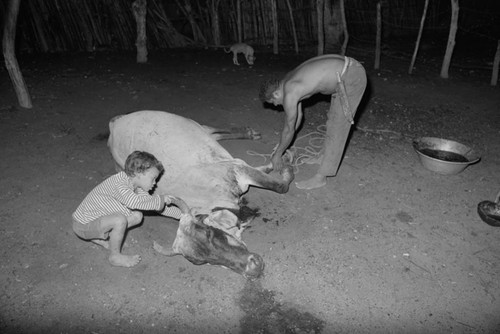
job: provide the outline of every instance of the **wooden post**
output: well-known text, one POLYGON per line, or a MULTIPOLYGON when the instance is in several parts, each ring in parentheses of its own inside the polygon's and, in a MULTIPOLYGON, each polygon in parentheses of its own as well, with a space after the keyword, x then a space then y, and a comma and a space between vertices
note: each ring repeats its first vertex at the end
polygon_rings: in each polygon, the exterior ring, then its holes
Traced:
POLYGON ((241 6, 241 0, 236 0, 236 5, 237 23, 237 28, 238 42, 241 43, 242 41, 242 29, 241 6))
POLYGON ((277 5, 276 0, 271 0, 271 10, 272 14, 273 30, 273 54, 277 55, 279 51, 278 44, 278 24, 277 5))
POLYGON ((5 24, 3 34, 3 53, 7 70, 13 83, 15 91, 17 95, 18 101, 21 107, 29 109, 32 108, 32 104, 30 96, 18 64, 15 53, 15 40, 17 19, 21 0, 10 0, 5 17, 5 24))
POLYGON ((349 34, 348 32, 346 19, 345 12, 345 7, 344 0, 340 0, 340 5, 342 22, 344 35, 344 38, 341 51, 341 54, 344 55, 346 54, 347 45, 349 40, 349 34))
POLYGON ((135 0, 132 4, 132 8, 136 22, 137 26, 137 36, 136 40, 137 56, 137 63, 146 63, 148 54, 146 40, 147 42, 146 29, 147 0, 135 0))
POLYGON ((425 0, 425 2, 421 20, 418 36, 415 45, 415 47, 410 66, 408 72, 410 74, 412 74, 412 72, 416 58, 419 47, 420 42, 424 25, 426 17, 426 14, 428 6, 429 0, 425 0))
POLYGON ((500 40, 498 40, 497 48, 494 59, 493 64, 492 71, 491 84, 492 86, 496 86, 498 81, 498 77, 500 60, 500 40))
POLYGON ((297 55, 299 52, 298 42, 296 29, 295 22, 294 20, 292 7, 290 3, 290 0, 286 0, 286 3, 288 8, 291 21, 291 24, 294 41, 295 51, 297 55))
POLYGON ((209 6, 210 17, 212 29, 213 41, 214 45, 219 46, 221 42, 220 29, 219 18, 218 7, 219 9, 220 0, 210 0, 208 4, 209 6))
POLYGON ((317 10, 317 33, 318 41, 317 54, 319 55, 323 55, 324 53, 324 29, 323 25, 324 5, 324 0, 316 0, 317 10))
POLYGON ((380 64, 381 44, 381 4, 380 0, 377 4, 377 17, 376 38, 376 43, 375 58, 374 69, 377 70, 380 68, 380 64))
POLYGON ((451 0, 452 14, 451 18, 449 35, 448 40, 447 46, 440 74, 441 78, 449 78, 449 68, 455 44, 455 39, 457 28, 459 13, 459 0, 451 0))

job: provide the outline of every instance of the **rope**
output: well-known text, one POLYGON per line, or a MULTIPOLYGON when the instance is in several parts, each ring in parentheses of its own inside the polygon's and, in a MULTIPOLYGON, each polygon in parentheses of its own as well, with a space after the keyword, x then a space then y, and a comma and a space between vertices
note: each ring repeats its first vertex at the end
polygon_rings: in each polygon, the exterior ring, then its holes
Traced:
MULTIPOLYGON (((294 169, 295 174, 299 172, 299 166, 307 163, 311 164, 315 160, 319 159, 324 140, 326 136, 326 125, 324 124, 318 126, 315 131, 309 133, 297 138, 293 146, 289 148, 295 158, 291 165, 294 169), (305 146, 300 146, 297 144, 310 136, 305 146)), ((246 153, 251 156, 258 156, 263 158, 263 162, 264 164, 271 159, 272 154, 276 151, 278 145, 277 143, 273 149, 272 153, 268 154, 259 153, 248 149, 246 153)))

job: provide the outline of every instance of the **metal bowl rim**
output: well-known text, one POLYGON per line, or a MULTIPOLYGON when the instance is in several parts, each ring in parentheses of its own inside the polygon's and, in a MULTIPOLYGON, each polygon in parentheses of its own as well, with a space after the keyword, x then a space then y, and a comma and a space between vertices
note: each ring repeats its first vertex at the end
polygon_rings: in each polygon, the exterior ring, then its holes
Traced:
POLYGON ((434 137, 420 137, 413 140, 413 146, 416 152, 420 155, 427 158, 437 162, 441 162, 447 164, 462 165, 466 165, 475 163, 480 160, 480 156, 470 147, 459 142, 442 138, 434 137), (450 151, 449 152, 460 154, 470 161, 464 162, 460 162, 448 161, 435 158, 424 153, 420 151, 422 149, 421 144, 427 144, 423 142, 427 140, 428 141, 433 141, 437 140, 450 143, 457 144, 461 146, 465 147, 470 150, 466 154, 450 151))
POLYGON ((467 165, 472 164, 477 162, 480 158, 478 157, 473 160, 468 160, 470 161, 464 162, 448 161, 435 158, 431 156, 425 154, 420 151, 416 148, 415 147, 415 151, 420 155, 424 157, 432 160, 438 162, 451 165, 467 165))

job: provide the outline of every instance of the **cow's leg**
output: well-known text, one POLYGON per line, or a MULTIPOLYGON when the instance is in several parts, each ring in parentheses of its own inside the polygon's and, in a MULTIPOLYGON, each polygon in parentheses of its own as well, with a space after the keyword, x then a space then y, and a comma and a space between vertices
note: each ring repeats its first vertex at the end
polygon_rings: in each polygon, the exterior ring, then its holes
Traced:
POLYGON ((240 167, 241 169, 239 175, 244 177, 247 179, 245 180, 240 179, 239 182, 258 187, 271 190, 278 193, 285 193, 289 190, 289 185, 294 178, 293 168, 291 164, 293 156, 285 153, 284 158, 285 166, 281 172, 281 173, 269 173, 271 169, 269 165, 256 168, 246 165, 240 167))
POLYGON ((236 139, 244 139, 257 140, 261 138, 261 134, 253 129, 249 127, 236 127, 228 129, 223 129, 215 128, 207 126, 203 126, 209 135, 213 137, 217 141, 223 140, 236 139))
POLYGON ((153 241, 153 246, 154 250, 163 255, 170 256, 180 255, 177 253, 170 249, 168 249, 160 245, 155 241, 153 241))
POLYGON ((287 166, 282 170, 281 174, 269 174, 265 173, 260 170, 253 167, 247 166, 241 166, 242 172, 248 178, 247 182, 250 185, 266 189, 279 193, 285 193, 289 190, 289 185, 294 178, 293 167, 287 166))
POLYGON ((267 174, 271 172, 273 170, 273 166, 271 162, 269 164, 261 166, 256 167, 254 167, 258 170, 262 172, 267 174))

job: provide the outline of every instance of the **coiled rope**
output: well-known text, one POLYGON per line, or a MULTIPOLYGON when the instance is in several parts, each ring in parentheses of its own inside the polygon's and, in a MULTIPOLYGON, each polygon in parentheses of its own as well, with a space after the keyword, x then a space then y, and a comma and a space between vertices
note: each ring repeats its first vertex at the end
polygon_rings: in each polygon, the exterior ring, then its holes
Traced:
MULTIPOLYGON (((300 165, 313 163, 320 158, 321 149, 323 145, 326 135, 326 125, 324 124, 318 126, 315 131, 306 134, 297 138, 295 141, 293 146, 289 148, 295 158, 291 165, 294 169, 294 173, 298 173, 300 165), (306 146, 301 146, 298 144, 306 139, 308 138, 306 146)), ((271 153, 267 154, 260 153, 250 150, 246 151, 247 154, 251 156, 258 156, 263 158, 263 164, 270 160, 273 153, 277 150, 278 144, 276 144, 271 153)))

